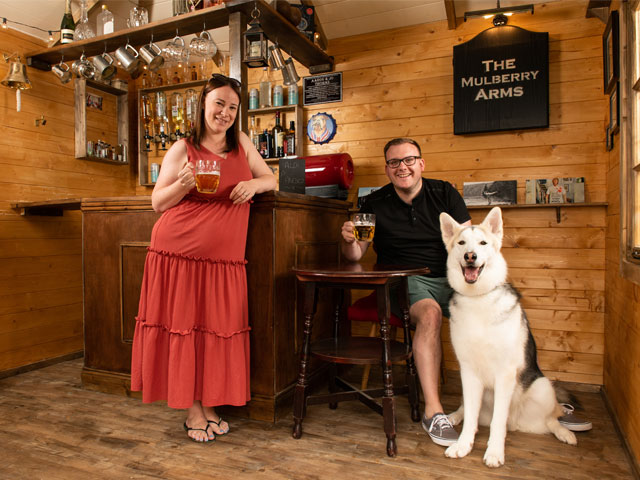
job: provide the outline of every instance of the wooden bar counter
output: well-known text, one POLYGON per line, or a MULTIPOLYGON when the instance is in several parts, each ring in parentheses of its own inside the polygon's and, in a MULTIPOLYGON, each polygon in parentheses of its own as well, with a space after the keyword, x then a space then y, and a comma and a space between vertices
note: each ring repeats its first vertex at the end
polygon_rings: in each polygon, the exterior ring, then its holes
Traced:
MULTIPOLYGON (((340 227, 348 217, 349 202, 280 192, 271 192, 256 196, 251 208, 246 254, 251 336, 251 402, 243 408, 226 407, 230 413, 273 422, 280 416, 289 414, 302 342, 302 292, 298 291, 292 269, 300 264, 340 261, 340 227)), ((131 349, 144 263, 153 225, 160 215, 151 210, 150 197, 82 199, 83 228, 84 325, 85 359, 81 384, 86 388, 112 393, 130 395, 130 373, 131 349)), ((330 335, 331 323, 317 325, 313 338, 330 335)), ((318 310, 329 309, 329 297, 320 299, 318 310)), ((311 365, 312 375, 320 372, 320 363, 311 365)))

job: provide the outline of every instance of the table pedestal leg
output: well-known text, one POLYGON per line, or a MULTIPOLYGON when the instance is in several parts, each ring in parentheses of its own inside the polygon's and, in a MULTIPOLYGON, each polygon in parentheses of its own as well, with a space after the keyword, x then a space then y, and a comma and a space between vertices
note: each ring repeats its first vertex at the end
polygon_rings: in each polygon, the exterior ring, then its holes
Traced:
POLYGON ((300 360, 299 375, 294 394, 294 402, 293 411, 294 423, 292 436, 297 439, 301 437, 302 433, 302 423, 306 410, 306 389, 308 384, 307 379, 307 368, 309 363, 310 345, 312 326, 312 320, 315 313, 316 305, 316 284, 311 282, 305 285, 304 310, 304 337, 300 360))

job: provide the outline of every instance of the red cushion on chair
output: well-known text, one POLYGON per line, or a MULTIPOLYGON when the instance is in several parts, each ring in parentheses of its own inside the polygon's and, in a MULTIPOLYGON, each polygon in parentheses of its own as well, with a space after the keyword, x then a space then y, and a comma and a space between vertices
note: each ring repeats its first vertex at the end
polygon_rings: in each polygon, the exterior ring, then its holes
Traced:
MULTIPOLYGON (((373 293, 358 300, 348 307, 348 316, 349 320, 375 322, 379 322, 377 310, 377 297, 375 291, 373 293)), ((402 327, 402 322, 400 318, 391 313, 390 318, 390 326, 402 327)))

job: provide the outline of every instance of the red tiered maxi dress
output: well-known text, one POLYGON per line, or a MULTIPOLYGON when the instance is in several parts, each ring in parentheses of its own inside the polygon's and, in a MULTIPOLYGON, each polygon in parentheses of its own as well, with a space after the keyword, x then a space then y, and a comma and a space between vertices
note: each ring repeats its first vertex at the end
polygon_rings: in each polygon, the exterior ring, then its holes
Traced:
POLYGON ((174 408, 189 408, 198 399, 204 406, 243 405, 250 400, 249 379, 249 336, 245 249, 250 207, 248 203, 234 205, 229 199, 230 193, 238 182, 252 178, 246 155, 241 147, 222 158, 201 147, 200 152, 187 143, 188 158, 192 162, 196 159, 218 159, 221 163, 220 185, 216 194, 200 194, 195 188, 177 205, 164 212, 153 228, 150 247, 147 255, 133 343, 131 381, 131 390, 143 392, 143 402, 167 400, 168 406, 174 408))

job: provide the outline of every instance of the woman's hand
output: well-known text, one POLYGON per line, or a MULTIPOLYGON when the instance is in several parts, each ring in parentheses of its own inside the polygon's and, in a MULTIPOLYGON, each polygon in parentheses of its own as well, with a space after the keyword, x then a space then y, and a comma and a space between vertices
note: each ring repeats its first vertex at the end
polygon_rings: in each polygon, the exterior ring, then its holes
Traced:
POLYGON ((242 181, 238 183, 232 191, 229 198, 233 201, 233 204, 240 204, 248 202, 256 193, 256 188, 255 183, 252 179, 248 181, 242 181))
POLYGON ((178 180, 180 184, 187 192, 196 186, 196 183, 193 165, 187 160, 185 160, 181 167, 180 171, 178 173, 178 180))

